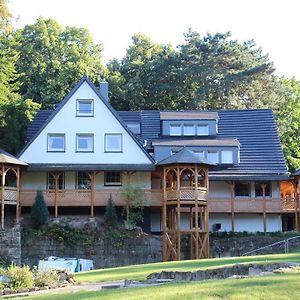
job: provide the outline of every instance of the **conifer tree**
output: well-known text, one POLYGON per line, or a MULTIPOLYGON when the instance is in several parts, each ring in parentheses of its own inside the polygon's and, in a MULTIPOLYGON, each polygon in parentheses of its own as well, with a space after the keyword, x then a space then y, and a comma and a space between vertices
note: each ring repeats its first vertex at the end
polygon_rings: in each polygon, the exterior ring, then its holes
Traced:
POLYGON ((116 225, 117 221, 117 217, 116 208, 112 199, 112 195, 110 194, 107 205, 105 209, 104 220, 107 226, 112 226, 112 227, 116 225))
POLYGON ((48 223, 49 219, 49 213, 47 205, 44 199, 44 198, 43 194, 41 190, 38 190, 35 198, 35 202, 32 207, 31 210, 31 217, 32 225, 36 228, 38 228, 48 223))

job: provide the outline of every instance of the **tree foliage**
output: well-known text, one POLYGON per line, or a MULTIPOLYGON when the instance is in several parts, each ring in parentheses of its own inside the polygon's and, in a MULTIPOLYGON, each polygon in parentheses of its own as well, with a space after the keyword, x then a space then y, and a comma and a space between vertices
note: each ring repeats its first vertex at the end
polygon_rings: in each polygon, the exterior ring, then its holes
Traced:
POLYGON ((38 104, 29 99, 23 100, 19 92, 19 75, 16 70, 16 64, 19 58, 19 54, 15 47, 16 47, 16 43, 11 34, 0 31, 0 147, 5 149, 11 153, 16 154, 24 144, 27 126, 28 124, 33 118, 39 106, 38 104))
POLYGON ((149 37, 139 34, 134 35, 132 45, 128 48, 125 56, 121 61, 113 60, 108 64, 109 80, 112 90, 111 100, 116 109, 205 109, 266 107, 271 103, 278 102, 277 95, 272 92, 278 83, 273 73, 273 66, 267 55, 263 54, 261 49, 257 47, 253 41, 240 42, 232 39, 230 33, 209 35, 202 37, 196 32, 191 30, 184 35, 185 39, 184 43, 180 45, 176 52, 172 47, 151 42, 149 37))
POLYGON ((30 216, 33 227, 38 228, 48 223, 49 219, 49 213, 47 205, 44 199, 43 192, 40 190, 38 190, 35 199, 35 201, 31 209, 31 214, 30 216))
POLYGON ((10 12, 7 4, 7 0, 0 0, 0 35, 9 33, 12 29, 11 22, 12 16, 11 12, 10 12))
POLYGON ((64 29, 55 21, 51 19, 46 20, 40 17, 35 24, 26 26, 16 32, 15 36, 18 42, 17 51, 21 54, 17 64, 17 71, 20 75, 21 89, 20 91, 24 98, 30 98, 39 103, 41 103, 43 108, 52 108, 52 106, 60 101, 83 76, 89 76, 93 82, 99 82, 99 76, 104 76, 104 68, 101 63, 102 45, 95 45, 88 30, 83 28, 67 27, 64 29))
POLYGON ((123 213, 124 213, 126 219, 125 222, 125 227, 129 228, 129 229, 134 227, 138 224, 137 223, 143 220, 143 211, 144 207, 148 205, 147 201, 143 192, 140 188, 135 186, 131 184, 126 184, 125 186, 121 188, 120 193, 121 198, 123 199, 125 204, 123 213))
POLYGON ((281 138, 282 146, 285 156, 289 171, 293 172, 295 170, 300 168, 300 82, 294 79, 290 80, 284 78, 281 80, 283 88, 285 86, 287 96, 282 104, 277 108, 276 113, 276 118, 279 134, 281 138))

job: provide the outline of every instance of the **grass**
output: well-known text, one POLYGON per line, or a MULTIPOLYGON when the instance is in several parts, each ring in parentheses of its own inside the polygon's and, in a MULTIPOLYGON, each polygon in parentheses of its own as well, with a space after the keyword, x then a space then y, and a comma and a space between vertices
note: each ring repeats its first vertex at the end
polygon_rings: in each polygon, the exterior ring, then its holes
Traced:
POLYGON ((196 260, 182 261, 159 263, 136 265, 115 268, 101 269, 76 274, 76 280, 80 282, 86 282, 93 283, 97 282, 129 279, 136 280, 145 280, 150 273, 157 272, 164 270, 191 271, 201 269, 222 267, 232 265, 239 263, 243 264, 252 263, 288 262, 300 262, 300 253, 293 253, 289 254, 284 254, 268 255, 256 256, 240 257, 216 259, 196 260))
POLYGON ((87 299, 86 300, 100 299, 104 300, 109 299, 128 299, 132 300, 149 299, 186 299, 207 299, 214 300, 227 299, 231 300, 240 299, 249 299, 253 300, 264 299, 284 299, 299 299, 300 291, 300 284, 299 286, 300 276, 299 272, 298 273, 279 274, 262 277, 238 279, 211 280, 203 282, 195 282, 173 283, 160 286, 155 286, 136 288, 132 288, 112 290, 106 290, 95 292, 81 292, 74 294, 56 294, 41 296, 42 295, 25 298, 27 299, 56 300, 54 299, 75 300, 87 299))

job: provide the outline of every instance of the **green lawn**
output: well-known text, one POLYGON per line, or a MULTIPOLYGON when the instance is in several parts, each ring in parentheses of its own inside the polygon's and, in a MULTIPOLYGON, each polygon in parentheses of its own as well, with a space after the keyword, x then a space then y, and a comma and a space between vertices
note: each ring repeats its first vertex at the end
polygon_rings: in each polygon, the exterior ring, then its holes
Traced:
POLYGON ((290 274, 279 274, 262 277, 239 279, 211 280, 203 282, 189 282, 168 284, 161 286, 156 286, 137 288, 131 288, 112 290, 106 290, 95 292, 81 292, 73 294, 64 294, 39 296, 25 298, 27 299, 56 300, 54 299, 74 300, 87 299, 85 300, 100 299, 128 299, 132 300, 149 299, 182 299, 186 300, 191 299, 243 299, 247 300, 266 299, 276 299, 285 300, 300 299, 300 273, 292 273, 290 274))
POLYGON ((123 267, 106 269, 100 269, 76 274, 76 280, 82 282, 88 282, 92 283, 104 281, 108 281, 128 279, 137 280, 144 280, 150 273, 157 272, 164 270, 172 270, 189 271, 207 268, 213 268, 227 266, 239 263, 257 263, 280 262, 300 262, 300 253, 293 253, 291 254, 281 254, 273 255, 253 256, 243 257, 225 258, 217 259, 195 260, 171 262, 148 264, 127 266, 123 267))

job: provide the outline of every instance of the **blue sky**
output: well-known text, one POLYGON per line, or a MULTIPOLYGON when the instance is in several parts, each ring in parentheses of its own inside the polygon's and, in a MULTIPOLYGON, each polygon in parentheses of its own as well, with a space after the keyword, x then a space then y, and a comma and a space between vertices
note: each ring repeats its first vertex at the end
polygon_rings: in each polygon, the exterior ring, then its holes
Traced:
POLYGON ((110 58, 122 58, 130 42, 133 34, 139 32, 149 35, 154 42, 169 43, 175 46, 183 42, 183 33, 190 27, 201 34, 231 31, 234 38, 241 40, 254 39, 275 64, 277 75, 294 76, 300 80, 300 16, 300 0, 294 0, 202 0, 150 0, 83 0, 9 0, 10 8, 17 19, 15 24, 18 28, 30 23, 34 23, 39 16, 46 18, 53 18, 63 26, 72 26, 85 27, 89 29, 95 42, 104 44, 104 54, 103 61, 107 62, 110 58))

